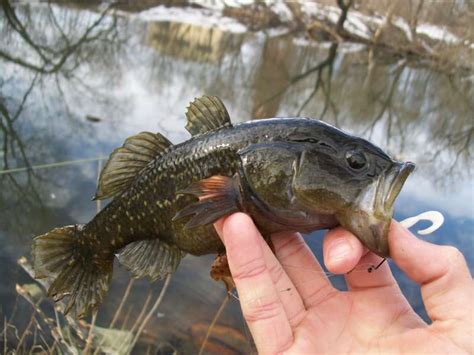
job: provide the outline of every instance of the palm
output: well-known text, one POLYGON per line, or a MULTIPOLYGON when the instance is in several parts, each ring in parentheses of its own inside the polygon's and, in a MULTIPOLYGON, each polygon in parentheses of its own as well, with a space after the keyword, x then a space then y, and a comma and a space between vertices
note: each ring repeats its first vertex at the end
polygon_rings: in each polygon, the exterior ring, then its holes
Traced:
POLYGON ((295 341, 292 349, 297 353, 308 351, 324 352, 329 350, 336 353, 341 352, 363 352, 381 350, 382 343, 380 340, 389 335, 408 327, 418 327, 424 324, 420 319, 411 309, 399 292, 390 287, 382 287, 350 292, 331 292, 325 295, 312 306, 308 310, 306 317, 297 327, 295 341), (318 337, 298 336, 298 333, 305 333, 318 334, 318 337), (325 338, 325 342, 320 341, 325 338))
POLYGON ((344 274, 349 291, 338 291, 330 283, 320 265, 299 234, 283 234, 272 237, 276 256, 271 250, 249 218, 242 214, 236 214, 215 225, 217 230, 224 240, 230 269, 237 288, 243 313, 259 351, 265 353, 312 353, 383 352, 414 353, 423 352, 442 353, 474 350, 472 335, 474 284, 462 254, 454 248, 437 246, 419 240, 393 222, 389 237, 392 258, 411 279, 420 284, 423 298, 428 314, 434 322, 429 326, 414 312, 399 288, 387 262, 371 274, 367 272, 368 266, 377 264, 381 259, 371 253, 367 253, 355 237, 342 229, 331 230, 326 236, 323 244, 325 264, 331 272, 344 274), (350 252, 343 255, 331 252, 338 243, 337 238, 346 238, 351 245, 350 252))

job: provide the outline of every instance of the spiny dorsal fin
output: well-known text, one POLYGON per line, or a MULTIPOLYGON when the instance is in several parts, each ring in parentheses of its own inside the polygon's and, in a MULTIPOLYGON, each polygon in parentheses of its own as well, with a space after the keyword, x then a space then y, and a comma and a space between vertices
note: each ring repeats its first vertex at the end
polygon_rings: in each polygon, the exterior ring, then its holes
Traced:
POLYGON ((123 146, 114 150, 100 175, 99 180, 98 188, 94 199, 104 199, 116 196, 124 191, 134 180, 138 172, 146 166, 153 159, 164 152, 172 143, 160 133, 142 132, 134 136, 129 137, 124 143, 123 146))
POLYGON ((192 102, 190 104, 187 110, 186 115, 188 121, 185 128, 193 135, 202 134, 212 130, 224 127, 231 127, 231 122, 227 110, 221 100, 215 96, 207 96, 205 95, 196 99, 192 102))
POLYGON ((150 239, 131 243, 124 247, 117 256, 120 263, 133 273, 136 278, 142 278, 147 276, 153 281, 163 277, 170 273, 174 272, 179 264, 181 259, 185 256, 185 252, 181 251, 178 247, 157 239, 150 239))

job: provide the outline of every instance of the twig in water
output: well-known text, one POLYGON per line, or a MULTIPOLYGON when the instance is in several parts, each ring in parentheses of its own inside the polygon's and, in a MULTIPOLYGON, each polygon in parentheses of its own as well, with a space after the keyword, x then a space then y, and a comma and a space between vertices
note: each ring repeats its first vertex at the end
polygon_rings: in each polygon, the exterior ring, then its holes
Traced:
POLYGON ((93 334, 97 316, 97 312, 96 310, 93 314, 92 319, 90 326, 90 327, 86 341, 86 345, 84 350, 84 354, 87 355, 91 349, 92 348, 93 338, 93 334))
MULTIPOLYGON (((97 317, 97 311, 95 311, 92 316, 92 320, 88 334, 86 341, 86 346, 84 350, 84 354, 86 355, 91 351, 93 340, 93 334, 96 321, 97 317)), ((101 160, 97 160, 97 182, 99 181, 101 169, 101 160)), ((96 212, 99 213, 101 209, 101 200, 97 198, 96 203, 96 212)))
POLYGON ((59 319, 59 315, 57 311, 55 304, 53 307, 55 316, 56 324, 59 336, 62 341, 66 342, 61 328, 62 327, 59 319))
POLYGON ((223 300, 211 323, 209 326, 201 346, 198 355, 202 355, 207 344, 210 335, 216 323, 224 309, 229 299, 229 295, 226 295, 223 300))
POLYGON ((15 351, 16 354, 18 354, 20 349, 22 346, 26 336, 28 333, 31 327, 35 321, 36 309, 34 308, 30 318, 30 320, 27 326, 23 332, 21 336, 15 351))
POLYGON ((128 284, 120 303, 109 326, 111 329, 114 326, 119 316, 128 297, 135 280, 136 279, 131 278, 128 284))
POLYGON ((135 322, 130 330, 132 333, 135 332, 139 324, 143 322, 142 321, 149 303, 150 303, 152 294, 151 291, 148 294, 144 304, 140 312, 140 313, 135 322))
MULTIPOLYGON (((101 170, 102 162, 103 161, 99 160, 97 162, 97 187, 99 184, 101 170)), ((100 199, 96 199, 96 212, 99 213, 101 209, 101 201, 100 199)))
POLYGON ((8 331, 7 324, 7 319, 5 315, 4 320, 4 327, 3 331, 4 349, 4 354, 7 354, 7 329, 8 331))
POLYGON ((151 317, 156 311, 162 300, 166 292, 170 282, 171 278, 171 274, 167 274, 164 284, 156 301, 144 319, 139 328, 130 346, 130 351, 132 350, 136 343, 139 337, 143 331, 146 325, 151 317))
POLYGON ((120 330, 125 330, 126 328, 126 326, 130 317, 131 312, 133 308, 134 307, 129 306, 126 312, 123 320, 122 323, 120 330))

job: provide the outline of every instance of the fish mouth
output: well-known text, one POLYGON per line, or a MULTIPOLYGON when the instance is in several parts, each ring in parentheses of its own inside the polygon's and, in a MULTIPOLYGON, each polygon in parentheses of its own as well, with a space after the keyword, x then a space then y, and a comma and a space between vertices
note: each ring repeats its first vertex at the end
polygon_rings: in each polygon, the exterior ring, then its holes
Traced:
POLYGON ((384 216, 392 215, 394 203, 408 177, 415 169, 415 164, 411 162, 405 162, 401 163, 397 163, 384 174, 382 175, 378 184, 375 199, 375 214, 384 216))
POLYGON ((399 194, 406 180, 415 168, 415 164, 410 162, 396 162, 387 170, 372 184, 361 194, 353 210, 349 213, 346 211, 337 215, 338 220, 341 225, 356 235, 359 239, 369 250, 382 257, 388 257, 390 253, 388 239, 388 234, 393 214, 393 207, 395 200, 399 194))
POLYGON ((374 215, 369 218, 369 224, 366 236, 366 246, 373 252, 382 257, 388 257, 390 253, 389 248, 388 235, 391 222, 393 215, 393 205, 403 186, 408 177, 415 170, 415 164, 411 162, 398 163, 398 162, 382 175, 377 186, 375 198, 374 215))

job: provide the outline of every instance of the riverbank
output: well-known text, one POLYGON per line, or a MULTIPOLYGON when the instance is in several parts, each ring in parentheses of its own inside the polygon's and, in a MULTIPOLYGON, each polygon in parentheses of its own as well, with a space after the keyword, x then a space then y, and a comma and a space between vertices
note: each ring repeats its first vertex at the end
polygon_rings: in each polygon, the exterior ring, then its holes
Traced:
POLYGON ((362 44, 370 47, 369 66, 373 66, 379 52, 385 52, 389 55, 407 59, 421 65, 427 65, 435 69, 449 72, 473 70, 474 36, 471 25, 474 17, 474 9, 472 5, 451 1, 426 3, 422 0, 414 1, 409 0, 383 1, 324 0, 314 1, 276 2, 197 0, 191 0, 177 4, 167 1, 152 1, 136 4, 122 3, 118 5, 118 9, 152 20, 162 21, 166 19, 196 24, 214 25, 225 30, 235 32, 261 32, 269 36, 293 36, 301 40, 312 42, 329 42, 362 44))

